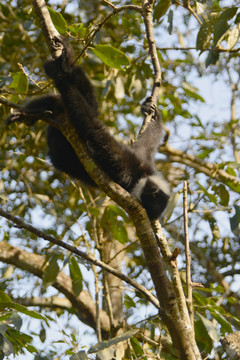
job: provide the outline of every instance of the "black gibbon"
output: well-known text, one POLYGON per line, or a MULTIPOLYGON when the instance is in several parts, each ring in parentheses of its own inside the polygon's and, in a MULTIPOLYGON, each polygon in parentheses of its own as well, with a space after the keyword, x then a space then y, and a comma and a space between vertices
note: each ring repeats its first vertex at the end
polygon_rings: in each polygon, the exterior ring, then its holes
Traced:
MULTIPOLYGON (((146 210, 150 220, 158 219, 166 207, 170 194, 170 189, 168 184, 157 172, 154 165, 154 157, 162 135, 162 126, 161 115, 158 109, 150 105, 150 97, 145 101, 141 108, 143 115, 154 111, 153 119, 145 131, 131 147, 120 143, 110 134, 106 126, 98 120, 98 107, 93 88, 82 68, 74 65, 74 51, 66 39, 60 40, 64 46, 63 55, 55 59, 51 58, 45 62, 45 72, 53 80, 60 95, 54 95, 44 96, 29 102, 18 111, 9 116, 8 123, 15 121, 23 113, 31 115, 33 120, 28 123, 32 124, 39 119, 37 114, 42 114, 40 118, 44 120, 44 113, 57 121, 67 116, 75 128, 80 139, 86 144, 89 154, 96 163, 112 180, 120 185, 138 199, 146 210)), ((49 149, 48 154, 53 165, 58 169, 64 172, 88 185, 97 186, 87 173, 69 142, 56 127, 48 126, 47 141, 49 149)))

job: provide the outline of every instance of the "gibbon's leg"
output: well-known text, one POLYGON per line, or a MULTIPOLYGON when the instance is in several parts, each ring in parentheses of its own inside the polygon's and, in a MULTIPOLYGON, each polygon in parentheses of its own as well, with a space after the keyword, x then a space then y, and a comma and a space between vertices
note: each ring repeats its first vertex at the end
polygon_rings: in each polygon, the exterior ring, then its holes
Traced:
POLYGON ((154 113, 151 121, 146 130, 139 136, 137 140, 132 146, 133 150, 143 158, 147 162, 154 164, 154 157, 156 153, 163 134, 163 127, 162 123, 161 114, 159 110, 154 106, 152 107, 150 103, 151 98, 147 98, 141 107, 141 112, 142 110, 143 115, 149 114, 153 111, 154 113))
POLYGON ((61 132, 61 131, 56 128, 49 126, 47 132, 47 141, 49 150, 48 151, 48 155, 51 161, 55 168, 69 175, 74 178, 79 179, 84 183, 95 188, 97 186, 87 173, 82 164, 71 145, 61 132))

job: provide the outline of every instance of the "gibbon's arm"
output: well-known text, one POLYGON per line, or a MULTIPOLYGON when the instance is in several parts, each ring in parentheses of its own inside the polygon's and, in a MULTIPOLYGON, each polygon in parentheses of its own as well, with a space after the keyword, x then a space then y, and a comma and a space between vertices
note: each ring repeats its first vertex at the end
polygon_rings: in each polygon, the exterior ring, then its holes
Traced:
POLYGON ((34 124, 39 119, 48 121, 50 119, 54 121, 59 121, 62 116, 66 115, 66 111, 63 104, 60 95, 47 95, 35 99, 30 101, 23 105, 20 109, 16 110, 8 116, 6 123, 10 124, 17 121, 22 122, 29 126, 34 124))

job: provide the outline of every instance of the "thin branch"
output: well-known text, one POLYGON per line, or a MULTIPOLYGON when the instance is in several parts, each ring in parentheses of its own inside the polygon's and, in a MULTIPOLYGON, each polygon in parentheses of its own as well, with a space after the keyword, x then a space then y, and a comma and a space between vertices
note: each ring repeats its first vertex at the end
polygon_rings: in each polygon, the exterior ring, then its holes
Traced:
POLYGON ((100 306, 99 295, 100 291, 99 284, 99 275, 96 269, 96 266, 94 265, 92 266, 94 275, 95 283, 95 295, 96 313, 96 328, 97 338, 98 342, 101 342, 102 340, 101 326, 100 315, 100 306))
POLYGON ((188 213, 187 192, 187 181, 184 181, 183 201, 184 201, 183 205, 184 213, 184 224, 185 244, 186 265, 186 278, 187 296, 186 300, 187 302, 189 313, 190 318, 192 325, 193 328, 194 324, 194 316, 192 298, 192 292, 191 271, 191 258, 189 245, 188 228, 188 213))
POLYGON ((169 145, 164 145, 166 146, 161 146, 159 151, 164 154, 168 156, 168 160, 172 163, 173 162, 181 163, 185 165, 189 166, 193 168, 198 172, 204 173, 207 176, 220 182, 222 182, 234 191, 240 194, 240 182, 237 177, 232 176, 222 169, 218 169, 218 164, 207 162, 202 159, 198 158, 195 156, 174 148, 170 147, 169 145))
POLYGON ((55 296, 47 297, 36 297, 38 296, 32 297, 19 297, 15 298, 10 295, 12 294, 8 294, 11 298, 13 302, 16 302, 28 307, 38 307, 43 308, 58 309, 62 309, 67 311, 70 312, 72 311, 72 304, 68 298, 63 298, 55 296))
POLYGON ((240 48, 232 49, 226 49, 221 47, 215 48, 204 48, 198 49, 195 47, 158 47, 157 49, 160 51, 169 51, 167 50, 184 51, 193 50, 200 51, 201 53, 206 51, 219 53, 223 52, 228 53, 236 53, 240 51, 240 48))
POLYGON ((110 266, 92 256, 87 254, 75 247, 65 242, 47 234, 31 225, 26 223, 21 219, 10 214, 0 208, 0 216, 1 216, 15 223, 17 227, 25 229, 30 232, 43 239, 61 247, 80 257, 93 264, 109 272, 127 283, 132 286, 138 291, 142 293, 154 306, 160 310, 160 307, 157 299, 147 290, 143 286, 132 279, 123 274, 124 273, 119 272, 110 266))
POLYGON ((4 105, 12 108, 19 109, 20 107, 20 106, 12 102, 7 100, 4 98, 0 97, 0 103, 4 105))
POLYGON ((108 311, 111 327, 112 329, 114 326, 114 321, 113 310, 112 303, 110 295, 108 283, 106 273, 107 272, 103 271, 103 281, 104 293, 105 299, 107 306, 107 313, 108 311))

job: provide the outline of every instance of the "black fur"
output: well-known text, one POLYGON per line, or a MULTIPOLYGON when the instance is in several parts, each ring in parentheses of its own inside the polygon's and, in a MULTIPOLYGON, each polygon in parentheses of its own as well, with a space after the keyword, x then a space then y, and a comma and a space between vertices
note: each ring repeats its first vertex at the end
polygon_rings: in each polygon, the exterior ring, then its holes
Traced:
MULTIPOLYGON (((62 56, 56 59, 49 59, 45 64, 46 74, 53 79, 60 95, 51 95, 36 99, 25 105, 20 111, 31 114, 46 112, 48 117, 51 111, 51 117, 57 121, 67 116, 75 127, 78 135, 86 144, 90 155, 105 173, 114 181, 133 194, 141 201, 146 209, 151 220, 159 217, 166 207, 169 196, 169 186, 156 172, 154 164, 154 157, 162 135, 162 128, 161 115, 158 109, 152 109, 148 100, 142 106, 142 113, 154 111, 153 120, 145 131, 131 147, 127 146, 116 141, 102 122, 97 119, 98 107, 92 86, 82 68, 73 64, 74 55, 73 50, 67 41, 63 40, 65 52, 62 56)), ((49 150, 48 154, 53 165, 58 169, 92 186, 97 186, 85 170, 70 144, 60 131, 49 125, 47 136, 49 150)))

